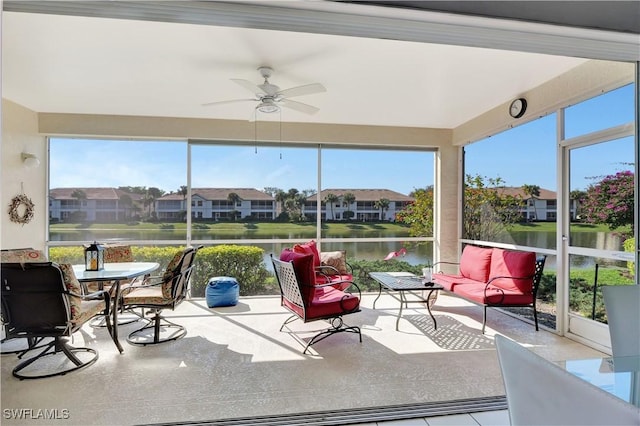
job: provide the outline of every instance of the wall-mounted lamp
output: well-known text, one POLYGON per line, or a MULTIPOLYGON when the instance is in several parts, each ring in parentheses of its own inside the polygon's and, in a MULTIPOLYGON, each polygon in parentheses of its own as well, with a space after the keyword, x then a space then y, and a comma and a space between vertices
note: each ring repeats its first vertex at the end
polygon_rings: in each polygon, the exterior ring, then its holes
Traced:
POLYGON ((21 158, 25 167, 28 168, 35 168, 39 166, 40 165, 40 161, 37 157, 36 155, 28 153, 21 153, 21 158))

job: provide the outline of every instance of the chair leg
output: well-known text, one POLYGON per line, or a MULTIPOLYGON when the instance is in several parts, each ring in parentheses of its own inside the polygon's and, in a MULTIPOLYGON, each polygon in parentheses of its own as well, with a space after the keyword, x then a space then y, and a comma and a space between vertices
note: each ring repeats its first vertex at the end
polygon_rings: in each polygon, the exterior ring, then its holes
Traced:
MULTIPOLYGON (((34 356, 25 360, 13 369, 12 375, 20 380, 45 378, 63 375, 89 366, 95 363, 99 356, 96 350, 89 348, 78 348, 68 345, 65 339, 61 337, 55 337, 54 340, 39 348, 44 347, 44 349, 34 356), (45 368, 49 365, 44 365, 42 370, 37 370, 30 372, 23 371, 29 366, 39 364, 48 364, 41 362, 43 358, 60 354, 61 352, 73 365, 69 367, 64 367, 52 371, 45 368), (90 358, 86 359, 81 359, 80 354, 90 354, 90 358)), ((55 365, 63 365, 62 361, 55 363, 48 363, 55 365)))
POLYGON ((284 327, 288 324, 300 318, 296 315, 293 315, 291 316, 285 320, 281 327, 279 331, 283 331, 284 327))
POLYGON ((329 320, 331 327, 327 329, 320 332, 314 336, 310 340, 303 351, 303 354, 306 354, 308 349, 313 345, 318 342, 323 340, 328 337, 334 334, 342 332, 347 332, 354 333, 358 334, 360 343, 362 342, 361 329, 356 326, 349 326, 344 323, 341 317, 334 317, 329 320))
POLYGON ((483 307, 483 317, 482 334, 486 333, 485 332, 486 322, 487 309, 487 307, 485 304, 483 307))
POLYGON ((537 310, 535 304, 535 302, 532 307, 533 311, 535 326, 536 331, 539 331, 538 321, 537 310))
POLYGON ((14 338, 5 338, 0 341, 0 355, 16 354, 19 359, 23 357, 27 353, 32 350, 37 349, 45 345, 40 343, 46 338, 43 337, 18 337, 14 338))
POLYGON ((128 342, 133 345, 144 346, 154 344, 169 342, 184 337, 187 333, 186 329, 182 326, 172 322, 160 315, 161 310, 155 310, 153 318, 146 318, 147 324, 143 327, 130 333, 127 338, 128 342), (151 334, 148 332, 152 330, 151 334))

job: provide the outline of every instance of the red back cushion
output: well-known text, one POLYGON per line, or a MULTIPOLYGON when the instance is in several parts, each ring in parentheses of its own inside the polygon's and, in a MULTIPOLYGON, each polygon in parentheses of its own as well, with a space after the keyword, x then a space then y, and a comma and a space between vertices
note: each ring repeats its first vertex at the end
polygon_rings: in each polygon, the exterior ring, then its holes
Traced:
POLYGON ((534 252, 514 251, 493 248, 491 260, 491 277, 501 276, 518 277, 532 277, 529 279, 498 279, 493 281, 492 284, 504 289, 509 290, 518 291, 524 294, 531 293, 533 285, 533 277, 535 270, 536 255, 534 252))
POLYGON ((280 260, 286 262, 292 262, 294 267, 299 284, 301 284, 301 291, 302 295, 305 300, 311 300, 313 296, 315 280, 315 273, 313 261, 313 257, 311 254, 299 253, 285 247, 280 256, 280 260))
POLYGON ((464 247, 460 262, 460 274, 464 277, 485 283, 488 281, 491 264, 492 252, 492 248, 486 248, 470 245, 464 247))
POLYGON ((293 250, 295 252, 306 254, 310 254, 314 255, 313 262, 314 267, 318 267, 321 266, 321 261, 315 240, 312 240, 304 244, 298 244, 294 245, 293 250))

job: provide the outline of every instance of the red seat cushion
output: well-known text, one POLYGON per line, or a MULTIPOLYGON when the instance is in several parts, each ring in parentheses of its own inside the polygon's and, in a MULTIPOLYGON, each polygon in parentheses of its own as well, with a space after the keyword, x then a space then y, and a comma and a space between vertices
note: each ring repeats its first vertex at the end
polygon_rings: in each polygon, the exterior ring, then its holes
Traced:
POLYGON ((349 274, 339 275, 330 275, 316 274, 316 284, 325 284, 331 282, 338 282, 333 287, 339 290, 344 290, 350 286, 353 279, 353 276, 349 274), (348 282, 341 282, 343 281, 350 281, 348 282))
POLYGON ((295 252, 305 254, 312 254, 314 258, 313 259, 313 264, 315 268, 321 266, 321 262, 320 255, 317 248, 316 241, 312 240, 308 242, 303 244, 298 244, 294 245, 293 250, 295 252))
POLYGON ((330 286, 325 287, 316 288, 312 298, 306 309, 306 315, 303 313, 301 308, 284 299, 284 304, 299 315, 306 321, 322 318, 337 316, 354 311, 358 309, 360 301, 358 297, 348 293, 338 290, 330 286))
POLYGON ((464 277, 460 275, 452 275, 437 273, 432 275, 432 280, 434 283, 442 285, 443 288, 448 291, 455 292, 457 287, 461 285, 472 285, 484 287, 485 283, 474 280, 464 277))
POLYGON ((460 262, 460 274, 464 277, 485 283, 488 281, 490 271, 493 248, 484 248, 472 245, 468 245, 464 247, 460 262))
POLYGON ((485 296, 484 285, 463 285, 455 287, 454 294, 459 294, 470 300, 478 302, 482 304, 507 305, 527 305, 533 303, 533 297, 531 293, 527 294, 523 294, 519 291, 507 290, 495 287, 490 284, 485 296))
POLYGON ((532 252, 505 250, 497 248, 493 248, 493 253, 491 257, 491 275, 489 278, 500 276, 519 277, 531 277, 528 279, 515 279, 503 278, 492 281, 491 284, 504 289, 524 294, 528 294, 532 293, 533 283, 533 278, 535 271, 536 254, 532 252))

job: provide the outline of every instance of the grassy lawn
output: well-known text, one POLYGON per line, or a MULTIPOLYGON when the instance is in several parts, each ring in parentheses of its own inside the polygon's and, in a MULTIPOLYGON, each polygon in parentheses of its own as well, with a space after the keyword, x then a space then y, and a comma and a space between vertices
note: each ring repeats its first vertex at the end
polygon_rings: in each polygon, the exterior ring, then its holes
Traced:
MULTIPOLYGON (((316 222, 302 223, 248 222, 231 222, 201 223, 193 223, 192 233, 197 236, 207 236, 214 235, 220 238, 235 238, 242 236, 249 238, 272 238, 276 236, 295 238, 316 238, 316 222)), ((131 224, 55 224, 50 226, 53 234, 77 233, 90 232, 99 237, 111 233, 121 236, 129 232, 139 234, 149 235, 142 238, 155 238, 162 239, 169 235, 186 235, 186 223, 151 223, 142 222, 131 224), (156 233, 156 238, 152 235, 156 233)), ((333 223, 323 224, 322 229, 323 235, 329 237, 340 237, 347 235, 362 237, 373 236, 400 236, 409 234, 408 227, 404 225, 395 223, 333 223)))
MULTIPOLYGON (((528 223, 516 224, 508 230, 516 232, 521 231, 544 232, 555 232, 556 228, 556 222, 536 222, 532 223, 528 223)), ((597 224, 575 223, 571 223, 570 228, 571 232, 612 232, 606 224, 597 224)), ((630 233, 632 227, 626 226, 615 230, 615 232, 626 233, 630 233)))

